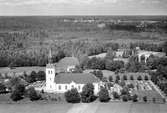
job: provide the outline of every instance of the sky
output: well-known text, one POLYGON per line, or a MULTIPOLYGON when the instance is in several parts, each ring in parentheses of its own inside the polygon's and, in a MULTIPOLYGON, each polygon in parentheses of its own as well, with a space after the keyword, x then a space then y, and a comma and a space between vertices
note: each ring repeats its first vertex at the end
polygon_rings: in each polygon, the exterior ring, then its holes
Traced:
POLYGON ((3 16, 12 16, 41 15, 91 15, 167 15, 167 0, 0 0, 0 15, 3 16))

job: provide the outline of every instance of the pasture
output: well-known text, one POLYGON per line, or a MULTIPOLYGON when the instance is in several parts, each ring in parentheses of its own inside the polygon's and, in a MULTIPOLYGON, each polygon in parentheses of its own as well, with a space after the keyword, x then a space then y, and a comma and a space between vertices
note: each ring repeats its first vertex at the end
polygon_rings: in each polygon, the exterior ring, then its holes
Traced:
POLYGON ((40 104, 38 103, 20 104, 1 104, 0 107, 0 113, 166 113, 167 111, 167 105, 165 104, 152 104, 134 103, 113 102, 105 103, 101 103, 98 102, 94 103, 88 103, 73 104, 61 103, 59 104, 55 103, 51 103, 43 104, 45 103, 40 104))

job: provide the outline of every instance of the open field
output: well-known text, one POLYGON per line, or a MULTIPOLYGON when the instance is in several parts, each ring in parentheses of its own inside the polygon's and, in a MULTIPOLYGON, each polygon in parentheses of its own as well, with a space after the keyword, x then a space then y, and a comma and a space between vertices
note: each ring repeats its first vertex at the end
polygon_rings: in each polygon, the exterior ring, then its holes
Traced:
POLYGON ((78 104, 56 104, 52 103, 48 104, 38 104, 34 103, 26 104, 0 104, 0 113, 166 113, 167 111, 167 105, 165 104, 151 104, 133 103, 125 103, 113 102, 115 103, 109 102, 111 103, 92 103, 88 104, 84 103, 78 104))

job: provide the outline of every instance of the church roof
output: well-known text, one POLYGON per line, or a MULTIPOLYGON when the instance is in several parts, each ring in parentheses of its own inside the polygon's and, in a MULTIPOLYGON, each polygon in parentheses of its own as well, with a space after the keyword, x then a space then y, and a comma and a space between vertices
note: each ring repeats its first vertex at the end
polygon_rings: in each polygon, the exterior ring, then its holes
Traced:
POLYGON ((79 84, 94 83, 96 83, 100 81, 99 79, 92 74, 88 73, 61 73, 57 75, 56 75, 55 79, 55 83, 60 84, 68 84, 72 82, 72 81, 79 84))

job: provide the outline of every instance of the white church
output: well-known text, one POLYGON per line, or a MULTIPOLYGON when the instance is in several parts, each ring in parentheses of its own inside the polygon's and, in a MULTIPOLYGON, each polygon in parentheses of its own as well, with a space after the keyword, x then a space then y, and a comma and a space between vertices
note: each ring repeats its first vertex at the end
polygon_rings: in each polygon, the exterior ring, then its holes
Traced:
POLYGON ((92 74, 90 73, 72 73, 72 72, 75 68, 75 66, 79 65, 79 62, 77 58, 73 57, 65 57, 56 64, 55 64, 50 61, 48 65, 47 63, 46 70, 46 81, 45 92, 52 93, 63 93, 73 88, 75 88, 79 91, 77 92, 82 92, 82 89, 84 85, 88 83, 92 83, 94 86, 94 93, 97 94, 99 92, 100 88, 100 80, 92 74))

